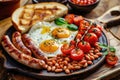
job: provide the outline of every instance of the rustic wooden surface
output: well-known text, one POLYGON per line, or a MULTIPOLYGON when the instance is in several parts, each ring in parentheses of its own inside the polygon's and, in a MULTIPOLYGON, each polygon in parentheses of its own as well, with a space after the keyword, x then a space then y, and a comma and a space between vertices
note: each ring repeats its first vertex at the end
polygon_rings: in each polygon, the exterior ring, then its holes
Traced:
MULTIPOLYGON (((85 80, 98 80, 102 79, 104 80, 108 80, 112 78, 114 79, 112 80, 119 80, 119 76, 117 79, 116 76, 118 76, 120 73, 120 65, 119 63, 120 61, 119 61, 117 65, 113 68, 108 67, 105 65, 104 65, 98 70, 94 73, 87 77, 86 78, 85 80)), ((91 12, 88 14, 82 16, 93 19, 97 18, 103 14, 104 12, 113 7, 117 5, 120 5, 120 0, 101 0, 98 6, 91 12)), ((7 78, 3 79, 6 80, 34 80, 36 79, 29 78, 25 76, 16 74, 7 73, 5 69, 1 66, 0 67, 0 80, 2 79, 2 75, 6 76, 4 75, 6 75, 7 78)), ((106 32, 105 30, 105 34, 107 35, 108 41, 110 45, 115 47, 117 51, 116 50, 116 54, 119 56, 119 60, 120 58, 120 41, 113 36, 110 32, 106 32)), ((12 24, 10 19, 12 18, 7 18, 7 19, 0 21, 0 40, 2 36, 6 31, 12 24)), ((118 39, 120 37, 120 33, 119 35, 120 31, 119 32, 120 28, 119 26, 116 27, 112 27, 114 28, 110 29, 116 36, 117 34, 118 39)), ((27 0, 22 0, 21 2, 22 6, 25 2, 26 3, 27 0)), ((4 60, 2 59, 4 58, 0 58, 0 66, 2 64, 1 62, 4 60)), ((29 4, 30 3, 32 2, 29 0, 29 4)), ((1 54, 0 56, 1 57, 1 54)))

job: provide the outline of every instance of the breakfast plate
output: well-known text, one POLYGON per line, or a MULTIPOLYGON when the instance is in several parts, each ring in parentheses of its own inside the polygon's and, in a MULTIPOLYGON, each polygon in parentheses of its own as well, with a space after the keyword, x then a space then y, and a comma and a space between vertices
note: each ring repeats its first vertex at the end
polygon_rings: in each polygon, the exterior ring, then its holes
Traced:
MULTIPOLYGON (((8 70, 12 72, 16 72, 39 79, 50 80, 57 79, 55 80, 63 79, 61 80, 72 78, 73 76, 77 78, 78 77, 82 79, 97 70, 104 61, 105 57, 104 53, 106 49, 101 49, 99 45, 98 46, 98 42, 102 44, 108 45, 107 38, 100 25, 82 17, 83 16, 76 16, 75 14, 71 14, 67 14, 67 11, 66 7, 60 4, 59 5, 61 5, 61 7, 56 7, 49 8, 50 3, 43 3, 42 2, 40 6, 38 5, 39 4, 23 6, 26 8, 20 8, 15 11, 12 16, 12 21, 14 26, 11 26, 6 32, 2 39, 2 43, 4 55, 6 56, 6 60, 4 64, 5 68, 8 70), (41 21, 50 21, 52 20, 49 20, 51 17, 53 22, 40 22, 33 25, 35 20, 36 23, 41 17, 41 21), (56 14, 52 14, 54 10, 57 14, 59 16, 56 16, 56 14), (56 54, 55 56, 51 58, 51 54, 54 54, 52 53, 56 54), (85 46, 83 49, 83 47, 86 43, 87 45, 87 50, 85 46), (66 14, 65 18, 61 18, 65 14, 66 14), (21 9, 25 11, 26 12, 22 12, 21 9), (33 14, 31 17, 31 12, 33 12, 33 14), (37 15, 41 13, 41 16, 37 15), (72 15, 72 20, 74 21, 71 21, 71 17, 72 15), (57 53, 61 53, 58 56, 57 53), (21 14, 18 13, 21 11, 21 14), (48 5, 45 7, 43 6, 48 5), (65 7, 66 9, 62 8, 65 7), (42 15, 45 14, 46 12, 46 15, 42 15), (43 12, 44 9, 44 14, 43 12), (62 15, 60 14, 63 13, 62 15)), ((53 5, 57 6, 58 4, 59 3, 53 3, 53 2, 50 4, 55 4, 53 5)), ((99 21, 96 20, 96 22, 101 22, 101 18, 98 18, 99 21)))
MULTIPOLYGON (((64 79, 68 79, 74 76, 81 78, 81 79, 98 69, 99 66, 100 68, 100 65, 104 62, 105 56, 102 56, 97 59, 93 61, 93 64, 88 66, 87 68, 83 68, 74 72, 73 72, 69 74, 67 74, 63 72, 59 73, 51 72, 47 72, 47 70, 38 70, 32 69, 21 64, 16 61, 7 54, 5 50, 4 53, 5 57, 6 55, 6 60, 4 64, 5 68, 9 71, 14 72, 18 72, 25 75, 33 77, 39 79, 45 79, 50 80, 51 77, 51 80, 55 79, 57 80, 61 79, 59 80, 64 79), (83 74, 87 74, 85 75, 83 77, 83 74)), ((108 45, 107 39, 104 33, 105 32, 102 32, 102 36, 99 38, 99 42, 104 44, 108 45)), ((11 38, 12 37, 12 33, 13 33, 17 30, 12 26, 7 30, 6 35, 7 35, 11 38)), ((102 49, 101 52, 103 52, 106 50, 102 49)))

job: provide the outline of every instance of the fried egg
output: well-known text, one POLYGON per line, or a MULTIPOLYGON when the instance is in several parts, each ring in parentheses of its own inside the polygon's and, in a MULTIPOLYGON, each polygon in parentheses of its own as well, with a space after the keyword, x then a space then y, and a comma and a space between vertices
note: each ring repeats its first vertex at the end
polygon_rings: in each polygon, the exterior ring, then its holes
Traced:
POLYGON ((69 44, 71 40, 73 40, 78 32, 79 31, 71 31, 68 29, 67 29, 65 25, 61 26, 56 25, 54 22, 39 22, 33 26, 32 27, 28 33, 30 37, 41 51, 42 52, 44 53, 46 57, 54 57, 58 54, 59 54, 63 53, 61 51, 61 46, 66 43, 67 43, 69 44))

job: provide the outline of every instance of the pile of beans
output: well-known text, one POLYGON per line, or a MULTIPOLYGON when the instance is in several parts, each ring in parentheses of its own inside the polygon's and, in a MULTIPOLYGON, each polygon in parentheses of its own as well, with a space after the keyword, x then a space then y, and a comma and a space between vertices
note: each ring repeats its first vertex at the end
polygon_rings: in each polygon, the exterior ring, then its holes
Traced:
POLYGON ((75 4, 84 5, 88 5, 92 4, 96 2, 96 0, 70 0, 75 4))
POLYGON ((73 60, 68 56, 64 56, 61 54, 56 56, 56 57, 50 58, 46 61, 46 65, 43 67, 48 70, 46 71, 50 71, 58 73, 59 72, 63 72, 63 71, 68 74, 74 71, 79 70, 82 68, 84 68, 88 66, 88 65, 92 65, 94 60, 100 58, 98 57, 102 56, 102 53, 100 51, 101 47, 100 49, 99 45, 95 45, 97 46, 95 48, 91 48, 90 52, 86 54, 85 55, 82 60, 78 61, 73 60))

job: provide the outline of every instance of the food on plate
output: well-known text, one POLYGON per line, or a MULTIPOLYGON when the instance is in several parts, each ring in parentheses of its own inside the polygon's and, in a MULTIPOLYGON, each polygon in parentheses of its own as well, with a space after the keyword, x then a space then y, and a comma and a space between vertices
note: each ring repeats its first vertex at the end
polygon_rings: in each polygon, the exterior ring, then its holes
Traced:
POLYGON ((34 43, 32 39, 30 38, 28 34, 24 34, 22 37, 23 41, 28 48, 32 51, 33 55, 39 59, 44 60, 46 60, 46 57, 45 56, 34 43))
POLYGON ((118 61, 118 57, 114 54, 116 53, 110 52, 109 52, 106 57, 106 61, 108 65, 114 66, 118 61))
POLYGON ((78 31, 72 31, 68 29, 66 25, 64 25, 60 26, 55 24, 55 22, 40 22, 38 23, 32 27, 28 33, 29 37, 34 41, 34 45, 35 43, 36 45, 41 51, 41 52, 45 54, 45 56, 50 57, 54 57, 58 54, 59 54, 63 53, 61 51, 61 47, 63 44, 67 44, 68 42, 68 45, 71 41, 72 40, 74 39, 78 31))
POLYGON ((31 68, 40 69, 42 69, 45 63, 44 60, 37 59, 25 54, 16 48, 12 43, 7 35, 5 35, 4 37, 3 35, 2 41, 2 45, 9 55, 16 60, 21 63, 31 68))
POLYGON ((65 5, 55 2, 46 2, 42 3, 34 4, 26 5, 23 7, 18 8, 12 15, 12 21, 15 28, 22 33, 24 33, 28 31, 32 25, 36 23, 36 22, 43 21, 53 21, 53 20, 66 14, 67 14, 68 10, 68 9, 65 5))
POLYGON ((94 3, 98 0, 71 0, 74 4, 83 5, 89 5, 94 3))
POLYGON ((47 70, 48 71, 56 72, 56 73, 60 72, 64 72, 63 71, 68 74, 74 71, 79 70, 82 68, 88 67, 90 65, 95 64, 94 60, 95 60, 102 56, 102 54, 100 51, 101 49, 99 45, 98 44, 98 39, 100 38, 101 34, 98 35, 98 33, 94 32, 94 29, 100 32, 102 31, 100 27, 94 23, 85 19, 81 16, 77 16, 73 14, 67 14, 64 19, 60 17, 50 22, 44 22, 46 21, 39 22, 32 26, 28 32, 23 34, 18 32, 14 32, 13 35, 12 39, 13 41, 13 45, 11 42, 8 36, 6 34, 2 39, 2 45, 7 52, 12 57, 17 61, 29 67, 36 69, 40 69, 42 68, 47 70), (33 53, 30 55, 26 55, 22 49, 20 48, 17 49, 17 45, 18 47, 22 47, 23 44, 25 44, 24 47, 26 47, 33 53), (23 43, 21 46, 22 41, 23 41, 23 43), (18 40, 18 44, 17 42, 18 40), (30 62, 30 66, 29 64, 30 62))
POLYGON ((22 52, 27 55, 32 55, 32 53, 24 44, 21 37, 22 37, 21 33, 20 33, 17 31, 13 33, 12 36, 12 42, 16 48, 20 50, 22 52))

